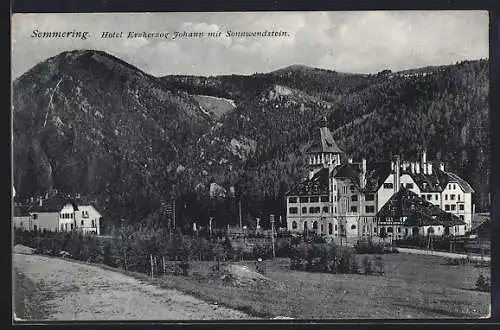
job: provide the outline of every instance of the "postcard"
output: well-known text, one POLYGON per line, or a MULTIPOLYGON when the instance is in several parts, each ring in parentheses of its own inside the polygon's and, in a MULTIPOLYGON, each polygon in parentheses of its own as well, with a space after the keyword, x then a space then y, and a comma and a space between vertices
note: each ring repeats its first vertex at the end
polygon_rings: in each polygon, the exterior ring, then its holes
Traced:
POLYGON ((354 11, 71 13, 12 14, 12 152, 13 322, 81 321, 300 320, 474 319, 489 318, 491 300, 489 74, 489 12, 468 10, 460 11, 354 11))

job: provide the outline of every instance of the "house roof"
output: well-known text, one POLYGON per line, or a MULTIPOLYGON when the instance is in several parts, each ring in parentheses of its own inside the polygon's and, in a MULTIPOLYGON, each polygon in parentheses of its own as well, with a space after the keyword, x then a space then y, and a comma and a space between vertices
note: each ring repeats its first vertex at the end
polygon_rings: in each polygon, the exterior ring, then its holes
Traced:
POLYGON ((330 131, 327 127, 322 127, 318 130, 320 130, 320 137, 319 141, 315 141, 311 147, 307 151, 307 153, 317 153, 321 152, 328 153, 342 153, 342 152, 335 141, 330 131))
POLYGON ((456 216, 442 210, 437 206, 421 198, 413 192, 405 188, 401 188, 398 192, 392 195, 377 214, 378 219, 383 219, 389 217, 407 217, 404 225, 409 226, 441 225, 450 226, 465 224, 466 223, 456 216))
POLYGON ((294 186, 293 185, 292 189, 286 194, 290 196, 317 195, 324 195, 329 193, 328 179, 329 177, 329 168, 324 168, 320 170, 310 179, 300 182, 294 186))
POLYGON ((484 221, 478 226, 472 230, 471 231, 472 234, 475 234, 481 237, 491 237, 491 221, 489 218, 484 221))
POLYGON ((31 212, 60 212, 63 207, 68 204, 72 204, 76 211, 78 207, 74 201, 74 200, 60 194, 56 194, 46 199, 43 199, 41 207, 39 204, 39 200, 35 200, 34 203, 28 206, 28 211, 31 212))
POLYGON ((465 193, 474 193, 474 191, 470 184, 461 178, 457 175, 453 173, 449 172, 447 172, 448 178, 449 176, 449 181, 453 182, 457 182, 465 193))
POLYGON ((20 217, 29 216, 28 207, 26 206, 14 206, 13 215, 15 217, 20 217))

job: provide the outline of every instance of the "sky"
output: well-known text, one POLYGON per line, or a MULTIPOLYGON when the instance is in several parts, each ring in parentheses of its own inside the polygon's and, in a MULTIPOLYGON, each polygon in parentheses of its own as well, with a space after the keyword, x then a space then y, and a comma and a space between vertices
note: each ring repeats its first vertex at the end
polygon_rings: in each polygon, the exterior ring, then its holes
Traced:
POLYGON ((65 51, 77 49, 93 49, 105 51, 155 76, 174 74, 198 75, 251 74, 258 72, 267 72, 295 64, 351 73, 375 73, 385 69, 396 71, 434 65, 450 64, 465 60, 488 58, 489 50, 489 19, 487 11, 367 11, 343 12, 272 12, 168 13, 105 13, 69 14, 65 13, 35 14, 14 14, 12 18, 12 75, 14 80, 39 62, 65 51), (181 39, 161 38, 126 38, 128 31, 137 32, 223 32, 221 37, 181 39), (51 39, 31 38, 34 29, 41 32, 68 31, 89 31, 88 39, 51 39), (287 31, 286 37, 224 37, 227 30, 238 31, 287 31), (108 39, 100 38, 103 31, 114 32, 124 31, 124 38, 108 39))

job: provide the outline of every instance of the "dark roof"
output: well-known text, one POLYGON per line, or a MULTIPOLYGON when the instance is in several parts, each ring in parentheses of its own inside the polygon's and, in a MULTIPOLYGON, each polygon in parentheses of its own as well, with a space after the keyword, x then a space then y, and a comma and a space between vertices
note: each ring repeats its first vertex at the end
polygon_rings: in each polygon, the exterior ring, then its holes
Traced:
POLYGON ((380 188, 391 172, 390 161, 379 161, 371 164, 367 164, 366 182, 365 191, 372 192, 376 192, 380 188))
POLYGON ((449 176, 449 181, 453 182, 457 182, 465 193, 474 193, 474 191, 470 184, 461 178, 457 175, 453 173, 449 172, 447 172, 448 178, 449 176))
POLYGON ((316 153, 320 152, 331 153, 342 153, 342 152, 335 141, 330 131, 327 127, 322 127, 318 130, 320 130, 320 140, 314 142, 312 146, 308 149, 307 153, 316 153))
POLYGON ((422 170, 420 170, 420 173, 412 173, 409 171, 401 171, 401 174, 407 174, 411 176, 415 182, 422 192, 441 192, 446 186, 448 182, 448 175, 444 172, 438 169, 433 167, 432 174, 424 174, 422 170))
POLYGON ((67 197, 60 194, 56 194, 46 199, 43 199, 41 207, 39 204, 39 200, 35 200, 33 204, 29 206, 29 212, 60 212, 64 205, 68 204, 68 203, 72 204, 75 210, 78 210, 76 203, 71 199, 67 197))
POLYGON ((472 230, 471 229, 471 234, 475 234, 479 236, 480 237, 491 237, 491 220, 489 219, 487 219, 484 221, 478 226, 472 230))
POLYGON ((456 216, 442 210, 437 206, 421 198, 413 192, 405 188, 401 188, 398 192, 392 195, 377 214, 377 217, 382 220, 388 217, 405 217, 407 218, 404 224, 408 226, 439 225, 452 226, 466 223, 456 216))
POLYGON ((325 195, 329 194, 328 178, 329 174, 329 168, 323 168, 316 173, 310 180, 305 180, 295 185, 286 195, 292 196, 315 195, 325 195))
POLYGON ((29 216, 28 207, 26 206, 14 206, 14 213, 13 211, 14 217, 20 217, 29 216))

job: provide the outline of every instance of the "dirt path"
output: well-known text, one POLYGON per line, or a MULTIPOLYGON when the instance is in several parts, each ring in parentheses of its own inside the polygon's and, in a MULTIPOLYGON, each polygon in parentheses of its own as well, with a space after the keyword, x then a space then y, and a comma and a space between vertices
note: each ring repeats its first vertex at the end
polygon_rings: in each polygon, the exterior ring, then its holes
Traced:
POLYGON ((13 270, 22 274, 44 292, 46 308, 50 311, 47 319, 54 320, 196 320, 219 319, 247 319, 252 318, 242 312, 211 304, 175 290, 159 288, 119 273, 103 269, 96 266, 88 265, 36 255, 13 254, 13 270))

